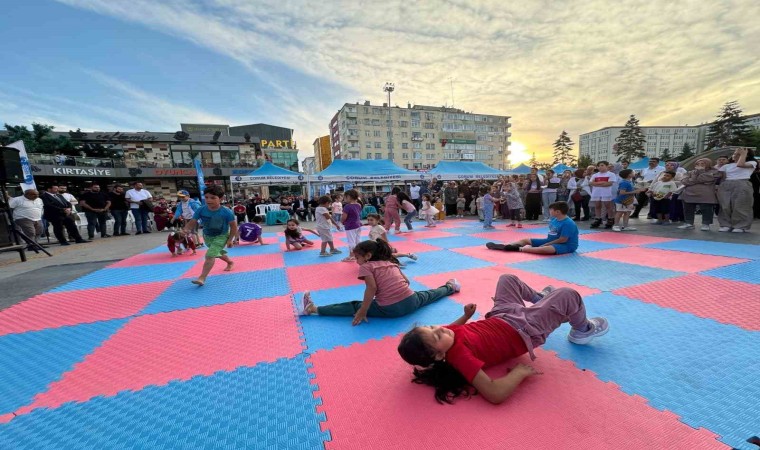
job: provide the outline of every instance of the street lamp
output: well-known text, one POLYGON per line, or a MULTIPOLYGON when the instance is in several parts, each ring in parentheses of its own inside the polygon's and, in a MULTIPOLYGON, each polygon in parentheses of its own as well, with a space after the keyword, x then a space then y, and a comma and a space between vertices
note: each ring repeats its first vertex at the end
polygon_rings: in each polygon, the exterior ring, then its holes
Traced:
POLYGON ((388 129, 389 151, 389 158, 392 163, 394 160, 393 146, 392 129, 391 101, 391 94, 394 90, 396 86, 392 83, 388 82, 384 85, 383 91, 388 93, 388 129))

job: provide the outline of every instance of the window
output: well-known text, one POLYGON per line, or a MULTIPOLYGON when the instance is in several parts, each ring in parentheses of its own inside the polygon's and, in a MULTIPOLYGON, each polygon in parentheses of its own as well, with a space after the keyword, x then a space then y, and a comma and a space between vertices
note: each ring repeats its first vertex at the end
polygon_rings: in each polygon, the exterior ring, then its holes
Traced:
POLYGON ((364 125, 370 125, 370 120, 369 118, 365 118, 363 121, 364 125))
POLYGON ((364 114, 369 114, 369 109, 368 107, 365 107, 363 108, 364 114))
POLYGON ((381 153, 375 153, 375 158, 376 160, 383 159, 381 153))
POLYGON ((412 140, 415 141, 420 141, 424 138, 422 138, 422 133, 420 132, 412 132, 412 140))
POLYGON ((380 137, 381 135, 381 131, 377 130, 375 130, 374 133, 374 137, 380 137))
POLYGON ((372 148, 372 142, 368 141, 367 140, 365 147, 368 148, 372 148))
POLYGON ((402 149, 406 149, 410 148, 407 146, 410 144, 406 143, 402 143, 402 149))
POLYGON ((422 147, 422 143, 420 142, 413 142, 412 145, 414 149, 421 149, 422 147))
POLYGON ((381 142, 375 142, 374 145, 375 148, 382 148, 381 142))
POLYGON ((402 153, 402 159, 409 159, 409 154, 407 153, 402 153))
POLYGON ((369 137, 371 136, 371 132, 369 130, 365 130, 365 137, 369 137))
POLYGON ((426 112, 425 115, 425 119, 429 121, 432 120, 434 120, 434 114, 429 112, 426 112))
POLYGON ((414 128, 420 128, 420 123, 421 123, 419 119, 416 120, 412 119, 411 122, 411 127, 414 128))
POLYGON ((400 116, 402 117, 406 117, 407 113, 406 115, 406 111, 402 110, 400 112, 400 116))
POLYGON ((425 133, 424 136, 425 138, 430 139, 435 139, 435 133, 425 133))
POLYGON ((372 126, 380 126, 380 120, 378 119, 372 119, 372 126))
POLYGON ((372 154, 371 152, 367 152, 366 155, 366 159, 372 159, 372 154))
POLYGON ((435 148, 435 144, 433 143, 427 143, 425 146, 426 150, 434 150, 435 148))
POLYGON ((435 127, 433 122, 425 122, 424 127, 426 129, 434 129, 435 127))
POLYGON ((391 138, 392 138, 392 133, 391 131, 387 131, 386 133, 386 137, 391 138))
POLYGON ((403 165, 405 169, 408 169, 409 167, 409 165, 407 164, 405 164, 403 165))
POLYGON ((381 115, 382 113, 381 109, 379 108, 373 108, 372 110, 372 114, 375 115, 381 115))
POLYGON ((421 115, 419 111, 414 111, 412 112, 411 113, 411 118, 419 120, 421 117, 421 115))
POLYGON ((399 121, 399 127, 409 127, 409 122, 407 121, 399 121))
POLYGON ((422 153, 420 152, 413 152, 413 159, 417 160, 421 160, 422 158, 422 153))
POLYGON ((435 154, 428 153, 427 155, 426 153, 426 159, 429 160, 434 160, 435 158, 435 154))
POLYGON ((393 144, 390 142, 387 143, 387 147, 390 151, 393 147, 393 144))
POLYGON ((408 138, 409 136, 408 137, 408 132, 402 132, 401 135, 402 138, 408 138))

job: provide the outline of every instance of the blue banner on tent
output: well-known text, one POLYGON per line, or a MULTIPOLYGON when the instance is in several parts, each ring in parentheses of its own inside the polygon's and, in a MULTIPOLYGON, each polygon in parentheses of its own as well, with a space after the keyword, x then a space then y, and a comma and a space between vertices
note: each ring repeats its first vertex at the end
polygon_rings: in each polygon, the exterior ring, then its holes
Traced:
POLYGON ((194 161, 196 171, 198 188, 200 193, 200 200, 202 204, 205 204, 204 189, 205 191, 205 182, 201 164, 200 158, 196 158, 194 161))

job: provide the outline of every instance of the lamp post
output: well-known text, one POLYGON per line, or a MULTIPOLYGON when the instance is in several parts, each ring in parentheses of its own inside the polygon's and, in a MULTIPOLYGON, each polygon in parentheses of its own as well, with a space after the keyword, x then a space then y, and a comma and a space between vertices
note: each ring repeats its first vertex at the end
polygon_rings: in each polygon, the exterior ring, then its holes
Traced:
POLYGON ((388 131, 389 153, 388 153, 390 161, 393 162, 394 160, 393 143, 392 132, 391 97, 391 93, 394 91, 395 87, 393 83, 387 82, 384 86, 383 90, 388 93, 388 131))

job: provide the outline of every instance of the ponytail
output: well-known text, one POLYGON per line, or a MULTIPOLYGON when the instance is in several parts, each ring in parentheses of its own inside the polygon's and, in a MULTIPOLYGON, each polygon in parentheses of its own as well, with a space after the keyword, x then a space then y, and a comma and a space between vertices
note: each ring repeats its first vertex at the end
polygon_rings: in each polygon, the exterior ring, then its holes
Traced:
POLYGON ((461 397, 468 398, 476 393, 461 373, 445 361, 435 360, 434 352, 423 340, 416 327, 404 335, 398 347, 398 352, 405 361, 414 366, 422 366, 422 368, 414 367, 413 372, 414 377, 411 381, 416 384, 421 384, 433 387, 435 400, 441 404, 445 403, 452 404, 454 399, 461 397))

